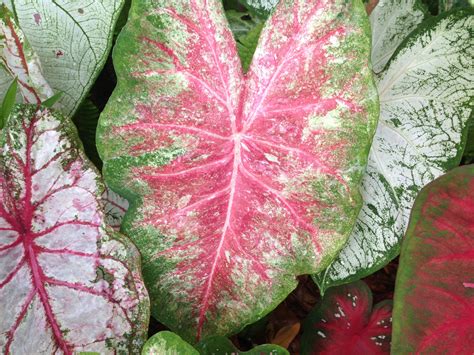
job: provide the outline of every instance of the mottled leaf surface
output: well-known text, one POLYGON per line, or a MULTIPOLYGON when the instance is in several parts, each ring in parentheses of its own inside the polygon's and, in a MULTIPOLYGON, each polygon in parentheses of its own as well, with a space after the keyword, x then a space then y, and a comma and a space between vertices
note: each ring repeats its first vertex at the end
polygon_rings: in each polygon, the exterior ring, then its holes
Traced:
POLYGON ((83 351, 93 351, 105 354, 138 352, 146 335, 148 319, 148 296, 140 275, 140 264, 138 251, 126 238, 106 228, 100 202, 103 187, 97 172, 79 149, 80 144, 72 123, 45 109, 37 110, 36 106, 19 106, 11 115, 1 137, 0 174, 0 301, 0 351, 4 354, 71 354, 83 351))
POLYGON ((105 216, 105 220, 108 225, 118 231, 120 229, 123 218, 129 206, 128 201, 109 188, 107 186, 102 196, 102 201, 104 208, 105 216))
POLYGON ((383 301, 372 307, 372 293, 368 286, 361 280, 354 283, 333 288, 326 292, 321 302, 309 315, 304 325, 301 341, 303 355, 310 354, 350 354, 354 355, 377 354, 390 354, 392 301, 383 301))
POLYGON ((424 185, 459 164, 466 139, 467 131, 466 126, 471 112, 472 98, 474 94, 474 72, 473 61, 474 51, 472 29, 474 25, 474 17, 471 13, 462 11, 445 15, 427 22, 407 39, 387 67, 377 78, 381 109, 381 113, 376 135, 370 152, 368 166, 361 187, 364 204, 353 232, 346 245, 328 270, 316 278, 322 290, 333 285, 348 282, 370 275, 398 255, 401 241, 407 226, 410 212, 417 194, 424 185))
POLYGON ((256 14, 264 18, 268 17, 280 0, 240 0, 240 1, 244 6, 255 14, 256 14))
POLYGON ((370 20, 372 32, 372 51, 371 58, 374 72, 378 73, 382 71, 389 60, 397 48, 406 37, 424 20, 427 15, 427 8, 418 0, 380 0, 377 5, 370 14, 370 20))
POLYGON ((4 97, 12 81, 11 78, 16 78, 19 85, 19 89, 25 103, 40 103, 53 95, 53 91, 44 78, 41 67, 41 64, 37 55, 30 46, 21 30, 15 20, 13 13, 2 3, 0 7, 0 98, 4 97))
POLYGON ((154 335, 148 339, 144 346, 142 350, 142 355, 201 355, 198 351, 176 334, 168 331, 163 331, 154 335))
POLYGON ((368 63, 369 47, 368 21, 362 4, 342 1, 322 1, 315 5, 302 1, 282 1, 264 28, 249 72, 243 76, 235 44, 219 0, 163 1, 132 3, 129 21, 120 36, 114 52, 115 67, 118 73, 118 86, 99 121, 98 141, 106 178, 111 187, 132 203, 121 227, 138 245, 144 259, 144 275, 154 300, 153 315, 186 339, 229 334, 258 319, 275 307, 296 285, 295 275, 318 271, 327 265, 347 239, 360 205, 358 186, 364 169, 377 115, 375 92, 368 63))
MULTIPOLYGON (((62 113, 69 115, 74 112, 86 95, 103 66, 107 58, 113 36, 113 30, 123 4, 124 0, 103 0, 99 1, 79 0, 72 1, 42 0, 6 0, 6 4, 16 15, 19 25, 32 48, 39 58, 43 74, 47 81, 55 92, 65 92, 60 101, 62 113)), ((0 97, 4 92, 12 78, 6 71, 0 72, 0 97)))
POLYGON ((422 190, 417 198, 411 217, 410 223, 403 243, 396 283, 393 319, 393 337, 392 352, 398 354, 471 354, 474 347, 474 173, 474 164, 458 168, 434 181, 422 190))

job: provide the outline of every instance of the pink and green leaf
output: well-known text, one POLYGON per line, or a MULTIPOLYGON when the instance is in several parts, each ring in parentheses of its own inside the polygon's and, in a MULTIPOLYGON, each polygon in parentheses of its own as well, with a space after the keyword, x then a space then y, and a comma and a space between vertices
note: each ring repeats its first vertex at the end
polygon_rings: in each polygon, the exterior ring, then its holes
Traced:
POLYGON ((420 192, 411 215, 410 223, 402 245, 399 269, 397 276, 393 320, 393 339, 392 352, 397 353, 430 354, 471 354, 474 347, 474 171, 474 165, 468 165, 454 170, 432 182, 420 192))
POLYGON ((302 346, 302 354, 357 354, 361 355, 370 354, 390 354, 391 326, 392 300, 383 301, 372 307, 372 293, 368 286, 362 281, 357 282, 329 289, 325 294, 321 303, 310 314, 304 325, 301 342, 302 346))
POLYGON ((172 1, 159 0, 152 4, 139 0, 132 4, 128 23, 120 35, 113 55, 119 84, 99 121, 98 144, 108 185, 132 203, 121 228, 135 241, 144 258, 144 277, 153 298, 153 315, 187 340, 232 333, 262 317, 284 299, 296 285, 295 275, 316 272, 326 267, 347 239, 361 204, 358 187, 365 165, 378 114, 376 97, 368 62, 370 47, 368 22, 363 5, 359 1, 326 0, 314 5, 304 1, 282 0, 264 28, 248 74, 244 75, 233 38, 219 0, 172 1))
POLYGON ((100 202, 103 186, 98 173, 81 150, 75 127, 61 116, 46 109, 23 105, 17 106, 7 121, 0 140, 0 266, 0 350, 3 354, 72 353, 87 352, 111 353, 115 352, 138 353, 146 335, 148 319, 148 295, 140 276, 140 261, 138 251, 126 238, 106 227, 100 202))
POLYGON ((27 41, 22 31, 17 24, 12 12, 3 4, 0 6, 0 60, 1 68, 7 71, 12 78, 17 78, 21 94, 25 103, 33 103, 38 104, 52 96, 53 96, 53 91, 43 76, 42 71, 41 64, 37 55, 27 41))

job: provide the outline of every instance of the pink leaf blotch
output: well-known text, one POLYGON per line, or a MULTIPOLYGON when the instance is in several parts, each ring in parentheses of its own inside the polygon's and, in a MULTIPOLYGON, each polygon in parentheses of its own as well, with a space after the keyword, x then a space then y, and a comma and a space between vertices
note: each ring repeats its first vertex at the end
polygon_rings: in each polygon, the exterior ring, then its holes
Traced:
POLYGON ((330 288, 325 294, 321 303, 310 314, 304 325, 301 342, 302 346, 302 354, 350 354, 354 355, 377 354, 389 354, 392 328, 391 320, 392 304, 391 300, 382 301, 372 308, 372 293, 368 286, 361 280, 351 284, 330 288))
POLYGON ((128 23, 116 45, 114 59, 120 83, 99 122, 98 147, 104 162, 104 173, 110 186, 132 202, 123 230, 134 239, 144 258, 144 276, 154 300, 153 314, 187 340, 234 332, 273 309, 296 285, 295 275, 317 272, 327 265, 346 240, 360 206, 358 187, 377 119, 376 96, 367 59, 370 51, 368 24, 363 6, 357 1, 325 0, 315 2, 282 0, 265 27, 248 73, 243 74, 233 37, 226 20, 220 0, 167 1, 159 0, 152 3, 137 0, 132 6, 128 23))
POLYGON ((395 292, 393 345, 391 350, 395 353, 426 354, 472 354, 474 347, 474 190, 474 164, 455 169, 426 186, 419 194, 412 212, 409 226, 403 242, 395 292))
POLYGON ((128 353, 138 353, 146 335, 148 319, 148 295, 141 279, 138 251, 127 239, 106 227, 100 199, 103 189, 98 173, 79 148, 80 144, 73 124, 51 111, 27 105, 16 107, 1 134, 0 165, 0 352, 4 354, 25 354, 52 353, 71 354, 81 352, 115 353, 121 351, 128 353))

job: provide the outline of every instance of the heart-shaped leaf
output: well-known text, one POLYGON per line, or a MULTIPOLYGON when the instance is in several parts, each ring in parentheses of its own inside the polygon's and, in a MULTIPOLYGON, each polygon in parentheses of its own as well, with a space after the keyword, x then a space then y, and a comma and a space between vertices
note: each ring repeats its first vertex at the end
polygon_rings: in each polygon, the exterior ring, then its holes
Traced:
POLYGON ((24 102, 38 104, 50 97, 54 95, 51 88, 44 78, 40 62, 38 57, 27 41, 23 33, 17 24, 13 14, 3 3, 0 6, 0 60, 3 65, 0 66, 0 97, 4 97, 13 77, 17 80, 24 102))
MULTIPOLYGON (((86 0, 64 1, 40 0, 9 0, 4 2, 14 12, 20 27, 32 49, 38 55, 44 77, 55 92, 65 92, 59 103, 64 114, 69 115, 75 111, 88 92, 106 61, 111 45, 114 27, 120 13, 124 0, 110 0, 92 1, 86 0)), ((4 95, 5 91, 12 79, 11 75, 0 68, 0 98, 4 95)))
POLYGON ((396 283, 393 319, 393 340, 392 351, 396 354, 470 354, 474 348, 474 192, 474 165, 458 168, 441 177, 424 188, 417 197, 406 236, 403 243, 396 283))
POLYGON ((176 334, 168 331, 163 331, 154 335, 148 339, 144 346, 142 350, 142 355, 201 355, 198 351, 176 334))
POLYGON ((268 17, 273 10, 276 6, 278 4, 279 0, 239 0, 245 7, 253 13, 263 18, 268 17))
POLYGON ((467 135, 467 123, 472 110, 471 106, 474 93, 474 71, 470 59, 474 54, 471 29, 474 25, 474 17, 471 12, 459 11, 429 20, 406 39, 386 68, 377 78, 381 109, 381 114, 377 131, 371 150, 367 170, 362 183, 362 193, 364 204, 351 237, 333 264, 315 280, 323 291, 331 286, 362 278, 384 266, 399 253, 401 240, 405 232, 414 201, 421 188, 443 173, 459 164, 467 135))
POLYGON ((320 305, 316 306, 305 322, 301 341, 302 347, 302 354, 358 354, 362 355, 369 354, 389 354, 390 350, 392 301, 383 301, 372 307, 372 293, 367 285, 360 280, 354 283, 329 289, 324 296, 320 305))
POLYGON ((370 50, 368 21, 362 3, 330 0, 315 4, 302 1, 282 0, 264 29, 249 72, 244 76, 220 0, 173 1, 161 0, 152 3, 137 1, 132 6, 128 23, 121 34, 114 51, 114 60, 118 75, 118 86, 100 118, 98 135, 105 176, 110 186, 132 203, 121 229, 134 239, 144 258, 144 276, 154 300, 153 315, 187 340, 204 336, 229 334, 262 317, 284 299, 296 286, 295 275, 318 271, 327 265, 347 239, 360 206, 358 187, 376 122, 377 108, 368 60, 370 50))
POLYGON ((105 227, 100 201, 103 188, 96 170, 79 149, 80 144, 73 124, 47 109, 38 109, 34 106, 22 106, 15 109, 2 132, 0 158, 0 298, 0 352, 18 354, 58 353, 71 354, 83 351, 92 351, 109 354, 117 352, 138 353, 146 334, 148 320, 148 297, 140 275, 139 253, 126 238, 105 227))

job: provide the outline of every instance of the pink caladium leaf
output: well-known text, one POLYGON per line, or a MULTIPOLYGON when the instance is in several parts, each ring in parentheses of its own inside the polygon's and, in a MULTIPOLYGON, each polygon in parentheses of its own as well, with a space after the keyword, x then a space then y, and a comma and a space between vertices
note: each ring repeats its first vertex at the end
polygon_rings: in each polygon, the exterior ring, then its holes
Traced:
POLYGON ((79 148, 80 144, 73 124, 49 110, 28 105, 17 107, 9 117, 1 137, 0 168, 0 352, 4 354, 72 354, 84 351, 105 354, 122 353, 138 353, 146 335, 148 319, 148 295, 140 276, 140 264, 138 251, 126 238, 106 227, 99 200, 103 190, 98 173, 79 148))
POLYGON ((27 41, 22 31, 16 22, 12 12, 7 8, 5 4, 0 4, 0 59, 1 67, 9 73, 11 77, 17 78, 21 94, 25 103, 39 103, 54 95, 53 91, 45 79, 42 73, 41 64, 37 55, 27 41))
POLYGON ((388 300, 380 302, 372 308, 372 293, 368 286, 362 281, 328 289, 321 302, 310 314, 305 322, 301 341, 302 347, 302 354, 349 354, 353 355, 378 354, 390 354, 391 328, 392 301, 388 300))
POLYGON ((114 51, 115 66, 118 74, 118 86, 99 120, 98 147, 104 162, 104 173, 108 184, 132 203, 121 228, 137 243, 144 259, 144 277, 152 297, 154 316, 191 342, 212 335, 227 335, 260 318, 285 298, 297 284, 295 276, 324 269, 346 240, 362 203, 358 189, 377 118, 376 93, 369 68, 370 32, 364 8, 359 1, 325 0, 316 2, 282 0, 264 28, 249 71, 243 74, 233 37, 226 20, 220 0, 159 0, 154 2, 134 1, 127 25, 121 33, 114 51))
POLYGON ((458 168, 439 178, 425 187, 417 197, 411 216, 410 223, 403 242, 396 283, 393 319, 393 340, 392 351, 397 354, 472 354, 474 345, 474 164, 458 168))
POLYGON ((120 229, 123 218, 129 206, 128 201, 112 190, 107 186, 102 196, 102 203, 104 207, 106 223, 115 230, 119 231, 120 229))

